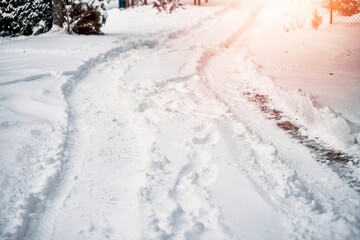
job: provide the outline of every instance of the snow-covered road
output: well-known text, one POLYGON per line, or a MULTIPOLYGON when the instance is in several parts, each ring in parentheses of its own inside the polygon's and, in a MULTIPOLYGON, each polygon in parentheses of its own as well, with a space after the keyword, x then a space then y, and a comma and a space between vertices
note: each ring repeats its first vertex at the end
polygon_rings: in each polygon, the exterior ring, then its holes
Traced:
MULTIPOLYGON (((275 120, 267 116, 257 103, 248 98, 252 94, 267 94, 270 107, 278 110, 286 118, 304 128, 302 134, 317 143, 324 143, 328 148, 346 152, 352 160, 360 157, 358 144, 342 145, 349 137, 338 138, 337 129, 321 129, 312 136, 307 129, 317 125, 326 114, 333 116, 334 122, 341 122, 344 129, 355 130, 359 128, 332 112, 324 112, 309 103, 309 97, 301 93, 292 93, 278 88, 271 80, 257 72, 256 66, 248 58, 244 44, 252 34, 246 34, 256 20, 257 14, 264 6, 264 1, 231 0, 206 17, 190 26, 146 35, 131 35, 119 38, 115 47, 83 63, 62 85, 63 99, 66 104, 67 127, 63 128, 59 158, 55 173, 46 182, 46 188, 33 197, 21 222, 4 223, 9 217, 0 217, 1 237, 5 239, 53 240, 82 239, 215 239, 358 239, 360 235, 360 220, 359 167, 350 163, 344 163, 345 171, 352 173, 352 183, 329 165, 318 161, 319 154, 280 128, 275 120), (312 110, 316 120, 310 125, 302 114, 292 112, 292 105, 312 110), (17 224, 21 226, 15 232, 3 231, 17 224), (284 104, 277 102, 282 96, 284 104)), ((1 197, 1 203, 7 203, 7 199, 1 197)))

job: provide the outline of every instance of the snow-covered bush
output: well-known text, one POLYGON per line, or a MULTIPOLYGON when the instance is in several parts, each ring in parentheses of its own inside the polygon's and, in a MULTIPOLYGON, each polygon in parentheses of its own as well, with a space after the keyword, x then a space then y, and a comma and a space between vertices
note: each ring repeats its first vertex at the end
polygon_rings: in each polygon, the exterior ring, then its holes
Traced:
POLYGON ((106 21, 107 15, 104 3, 104 0, 73 0, 68 2, 68 4, 66 4, 65 9, 64 19, 65 27, 68 33, 87 34, 85 35, 92 34, 97 34, 102 33, 100 29, 106 21))
POLYGON ((154 0, 153 7, 156 8, 159 12, 163 11, 167 11, 165 12, 171 13, 177 8, 182 6, 182 3, 181 5, 180 0, 156 0, 155 2, 154 0))
POLYGON ((313 13, 313 17, 311 22, 312 26, 314 29, 318 29, 322 22, 322 18, 319 13, 317 9, 314 9, 313 13))
POLYGON ((51 0, 0 0, 0 36, 10 36, 27 35, 38 34, 46 32, 52 27, 52 21, 51 0))

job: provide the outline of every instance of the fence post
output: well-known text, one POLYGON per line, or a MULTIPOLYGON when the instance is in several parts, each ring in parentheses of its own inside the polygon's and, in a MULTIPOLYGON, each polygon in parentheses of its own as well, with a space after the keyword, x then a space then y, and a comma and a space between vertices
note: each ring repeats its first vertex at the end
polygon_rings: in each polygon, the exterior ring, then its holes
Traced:
POLYGON ((330 0, 330 24, 334 23, 333 22, 333 0, 330 0))

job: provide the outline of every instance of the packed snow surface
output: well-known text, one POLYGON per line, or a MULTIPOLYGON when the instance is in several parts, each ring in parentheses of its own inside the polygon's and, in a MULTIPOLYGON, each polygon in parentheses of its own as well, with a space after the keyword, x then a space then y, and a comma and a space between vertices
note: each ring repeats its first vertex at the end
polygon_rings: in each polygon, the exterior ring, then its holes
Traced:
POLYGON ((202 7, 186 5, 173 13, 157 12, 148 5, 120 12, 114 1, 110 6, 108 21, 103 29, 104 35, 94 36, 68 35, 56 29, 45 35, 0 40, 0 239, 58 240, 77 239, 205 239, 256 239, 360 239, 360 169, 358 163, 360 156, 360 25, 324 25, 317 31, 308 28, 285 32, 282 17, 286 7, 285 0, 211 0, 202 7))

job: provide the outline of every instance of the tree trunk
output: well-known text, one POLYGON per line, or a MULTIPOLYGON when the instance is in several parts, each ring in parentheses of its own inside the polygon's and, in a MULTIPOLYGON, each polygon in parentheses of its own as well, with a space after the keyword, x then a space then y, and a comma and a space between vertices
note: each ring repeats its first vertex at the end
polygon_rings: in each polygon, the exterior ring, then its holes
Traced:
POLYGON ((52 0, 52 8, 53 24, 58 26, 63 27, 63 23, 65 22, 64 12, 65 14, 65 7, 64 0, 52 0))

